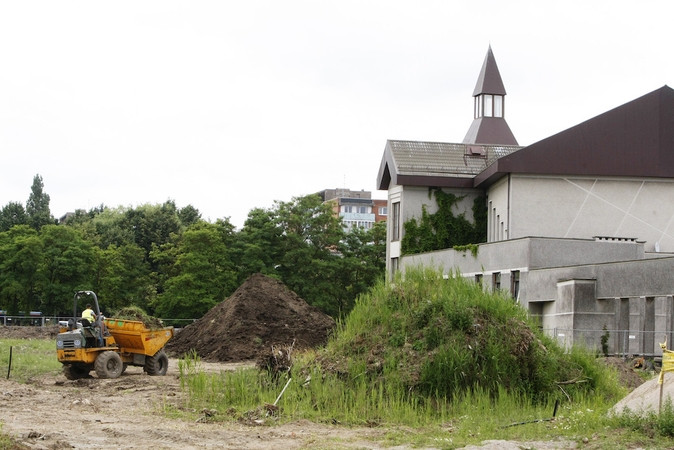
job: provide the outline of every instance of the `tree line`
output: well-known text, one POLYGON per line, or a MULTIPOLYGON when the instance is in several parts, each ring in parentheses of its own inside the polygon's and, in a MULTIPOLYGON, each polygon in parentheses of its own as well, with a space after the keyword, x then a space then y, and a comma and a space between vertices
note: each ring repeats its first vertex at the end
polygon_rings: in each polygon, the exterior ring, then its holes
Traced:
POLYGON ((276 201, 271 208, 255 208, 250 211, 242 228, 238 231, 226 217, 212 223, 203 219, 199 211, 191 204, 179 209, 172 200, 157 204, 113 208, 101 205, 88 211, 78 210, 61 224, 56 221, 49 211, 50 196, 44 192, 43 178, 36 174, 25 209, 21 203, 11 201, 0 210, 0 307, 11 315, 23 311, 37 310, 47 315, 64 316, 71 314, 73 293, 79 290, 95 291, 106 314, 127 306, 138 306, 155 316, 168 319, 198 319, 211 308, 229 296, 250 274, 261 273, 279 279, 307 302, 336 318, 345 316, 353 307, 356 297, 383 276, 385 268, 385 223, 378 223, 370 230, 357 228, 346 233, 340 218, 316 195, 297 197, 288 202, 276 201))

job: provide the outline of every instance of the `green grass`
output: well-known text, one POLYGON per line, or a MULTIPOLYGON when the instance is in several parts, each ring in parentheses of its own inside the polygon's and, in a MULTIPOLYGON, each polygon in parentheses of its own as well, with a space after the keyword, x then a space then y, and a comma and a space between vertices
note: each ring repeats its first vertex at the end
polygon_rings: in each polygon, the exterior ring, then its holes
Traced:
POLYGON ((0 339, 0 374, 3 378, 7 377, 9 367, 10 347, 12 351, 12 355, 11 370, 9 370, 9 378, 22 383, 29 381, 33 377, 39 376, 48 373, 57 373, 61 370, 62 364, 57 360, 55 341, 46 339, 0 339))
MULTIPOLYGON (((234 372, 206 373, 200 370, 198 357, 192 356, 179 362, 183 389, 188 395, 181 409, 183 418, 192 420, 204 409, 217 411, 213 421, 241 421, 258 420, 269 426, 280 425, 302 419, 314 422, 347 427, 376 427, 383 431, 379 438, 386 446, 404 445, 452 449, 491 439, 524 441, 547 441, 563 439, 580 443, 585 438, 589 440, 582 448, 593 449, 629 449, 635 445, 653 449, 674 448, 674 414, 667 409, 660 417, 631 414, 615 417, 608 414, 615 401, 586 393, 561 402, 553 420, 554 401, 540 402, 504 391, 494 398, 490 392, 477 390, 462 396, 460 400, 440 400, 430 397, 392 396, 384 383, 355 382, 341 379, 337 376, 323 373, 316 367, 309 373, 297 368, 314 357, 311 352, 298 355, 299 360, 289 375, 273 380, 264 372, 254 369, 242 369, 234 372), (292 379, 277 404, 278 410, 268 415, 264 404, 273 404, 290 378, 292 379), (190 415, 184 411, 197 411, 190 415)), ((616 381, 608 378, 607 383, 616 381)))

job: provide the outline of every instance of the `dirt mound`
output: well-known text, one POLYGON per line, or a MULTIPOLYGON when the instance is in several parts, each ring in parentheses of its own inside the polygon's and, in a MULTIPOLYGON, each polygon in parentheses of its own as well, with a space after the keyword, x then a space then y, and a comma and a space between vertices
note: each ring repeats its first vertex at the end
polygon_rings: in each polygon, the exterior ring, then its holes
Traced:
POLYGON ((294 344, 294 349, 317 347, 326 343, 329 334, 335 326, 334 320, 303 300, 279 281, 260 274, 255 274, 248 278, 230 297, 214 307, 201 319, 183 329, 167 344, 166 348, 170 355, 180 356, 194 349, 203 360, 226 362, 253 360, 270 353, 271 346, 290 345, 294 344))
POLYGON ((0 326, 0 338, 23 339, 54 339, 59 332, 59 326, 0 326))
POLYGON ((603 359, 605 364, 617 371, 619 379, 622 385, 630 391, 633 391, 644 383, 645 379, 639 375, 632 362, 618 357, 608 357, 603 359))

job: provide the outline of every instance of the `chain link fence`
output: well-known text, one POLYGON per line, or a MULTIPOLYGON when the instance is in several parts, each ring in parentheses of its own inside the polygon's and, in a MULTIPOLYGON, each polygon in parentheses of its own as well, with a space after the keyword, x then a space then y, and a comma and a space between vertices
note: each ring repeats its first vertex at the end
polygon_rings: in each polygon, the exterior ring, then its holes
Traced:
POLYGON ((561 346, 568 348, 573 345, 583 345, 600 354, 626 358, 636 356, 642 356, 654 358, 660 358, 662 354, 662 348, 660 344, 667 342, 667 348, 674 348, 674 335, 670 333, 616 329, 573 329, 553 328, 542 330, 548 335, 556 340, 561 346))

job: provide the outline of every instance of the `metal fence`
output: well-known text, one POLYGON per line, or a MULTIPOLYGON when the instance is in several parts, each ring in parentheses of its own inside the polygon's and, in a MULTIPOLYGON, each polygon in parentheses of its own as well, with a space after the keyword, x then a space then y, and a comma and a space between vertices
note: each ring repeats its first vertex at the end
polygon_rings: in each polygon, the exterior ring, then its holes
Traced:
MULTIPOLYGON (((0 315, 0 325, 9 326, 54 326, 58 325, 60 321, 67 321, 73 317, 71 316, 41 316, 19 315, 4 315, 0 315)), ((194 322, 199 319, 176 319, 170 318, 168 319, 159 319, 168 326, 182 327, 194 322)))
POLYGON ((667 342, 667 348, 674 347, 674 334, 651 331, 642 331, 614 329, 570 329, 555 328, 542 330, 548 335, 556 340, 561 346, 568 348, 573 345, 582 345, 602 354, 606 353, 610 356, 617 356, 625 358, 633 356, 642 356, 658 358, 662 356, 662 348, 660 344, 667 342))

